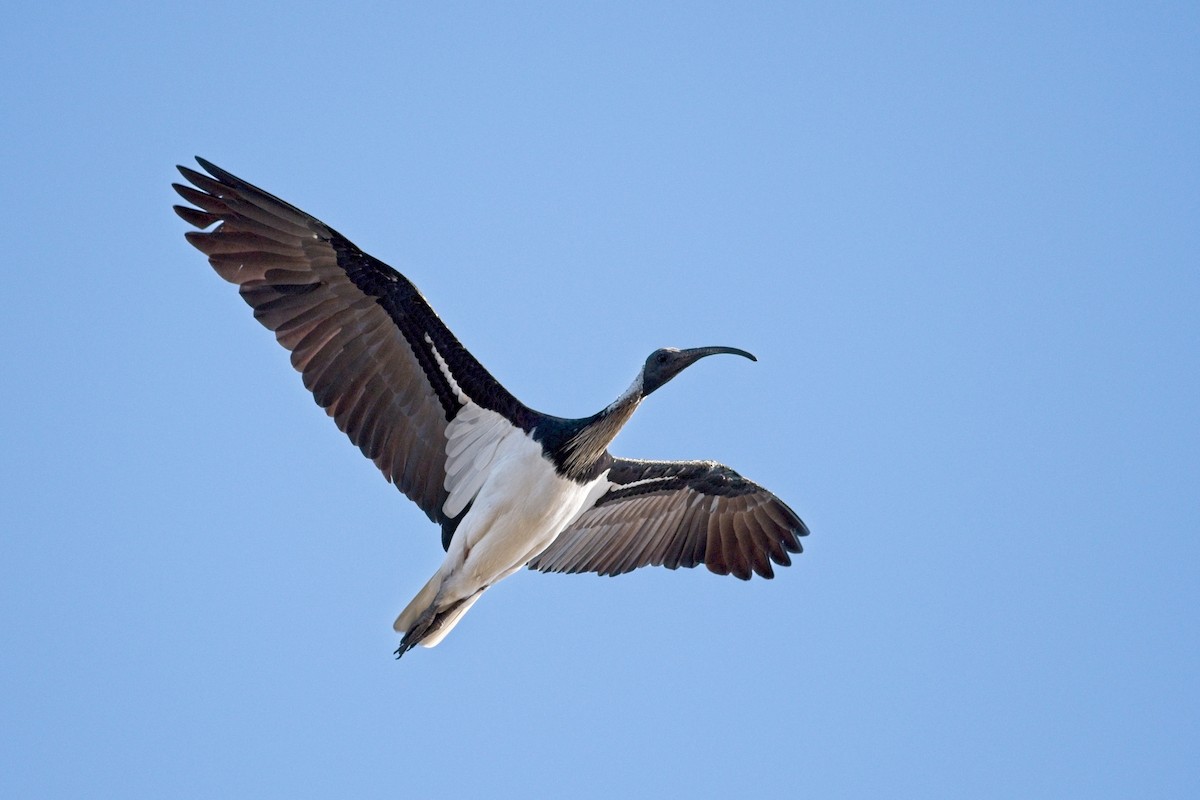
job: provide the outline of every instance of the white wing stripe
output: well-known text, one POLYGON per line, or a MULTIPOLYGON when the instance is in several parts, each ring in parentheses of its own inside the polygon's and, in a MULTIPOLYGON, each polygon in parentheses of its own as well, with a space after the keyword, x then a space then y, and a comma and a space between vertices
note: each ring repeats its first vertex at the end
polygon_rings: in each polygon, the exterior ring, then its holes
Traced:
MULTIPOLYGON (((666 483, 673 480, 675 476, 661 476, 643 479, 620 485, 619 488, 623 491, 651 484, 660 483, 666 483)), ((614 487, 618 485, 613 484, 614 487)))
POLYGON ((448 365, 434 345, 430 336, 427 332, 424 336, 425 341, 429 344, 435 358, 437 364, 442 373, 459 400, 465 404, 469 402, 469 399, 459 386, 452 373, 448 365))

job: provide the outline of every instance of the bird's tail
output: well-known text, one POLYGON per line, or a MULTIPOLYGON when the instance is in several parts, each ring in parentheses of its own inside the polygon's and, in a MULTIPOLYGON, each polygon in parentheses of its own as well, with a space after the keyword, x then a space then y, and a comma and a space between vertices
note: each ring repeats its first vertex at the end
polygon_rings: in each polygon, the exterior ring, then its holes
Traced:
POLYGON ((434 605, 443 579, 440 570, 432 577, 403 610, 394 622, 393 629, 398 633, 406 634, 411 631, 420 616, 434 605))
POLYGON ((483 590, 461 601, 456 605, 438 614, 429 630, 419 643, 421 646, 429 648, 436 646, 455 626, 482 594, 483 590))
POLYGON ((441 574, 436 574, 406 607, 397 618, 393 626, 395 631, 404 635, 396 653, 397 659, 414 646, 433 647, 442 641, 483 593, 483 589, 471 596, 454 602, 442 609, 438 609, 441 574))

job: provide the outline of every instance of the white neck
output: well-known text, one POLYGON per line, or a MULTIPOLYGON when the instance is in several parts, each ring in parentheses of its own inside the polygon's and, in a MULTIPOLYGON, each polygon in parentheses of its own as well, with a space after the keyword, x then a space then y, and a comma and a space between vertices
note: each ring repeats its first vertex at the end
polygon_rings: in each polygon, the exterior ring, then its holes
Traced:
POLYGON ((640 402, 640 397, 643 387, 643 374, 640 369, 634 380, 628 388, 601 413, 609 412, 617 408, 628 404, 632 401, 636 402, 640 402))

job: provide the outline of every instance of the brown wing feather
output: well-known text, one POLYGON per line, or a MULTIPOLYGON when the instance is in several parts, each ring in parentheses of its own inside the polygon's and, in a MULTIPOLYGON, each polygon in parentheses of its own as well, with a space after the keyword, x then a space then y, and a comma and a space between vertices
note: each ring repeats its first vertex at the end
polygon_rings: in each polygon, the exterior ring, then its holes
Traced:
POLYGON ((376 463, 386 477, 436 521, 443 521, 445 453, 444 448, 445 409, 403 334, 379 301, 356 286, 341 266, 331 240, 336 234, 327 225, 273 196, 205 163, 217 179, 180 166, 181 174, 197 188, 175 184, 176 191, 196 208, 175 206, 178 215, 195 227, 215 229, 187 232, 187 240, 207 256, 219 276, 238 286, 242 297, 254 310, 254 315, 292 354, 292 362, 315 398, 352 442, 376 463))
POLYGON ((547 572, 621 574, 643 566, 693 567, 703 562, 712 572, 749 579, 753 574, 773 578, 773 565, 787 566, 792 562, 789 554, 803 551, 799 539, 809 533, 802 520, 775 495, 725 466, 714 462, 656 462, 615 459, 608 478, 614 485, 558 537, 552 545, 529 564, 532 568, 547 572))

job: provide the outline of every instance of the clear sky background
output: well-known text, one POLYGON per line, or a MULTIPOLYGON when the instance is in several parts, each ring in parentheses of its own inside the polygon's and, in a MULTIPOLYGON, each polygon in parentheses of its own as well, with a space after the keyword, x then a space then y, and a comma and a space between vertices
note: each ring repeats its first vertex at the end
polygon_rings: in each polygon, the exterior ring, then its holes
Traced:
POLYGON ((15 4, 0 31, 4 307, 0 535, 0 795, 7 797, 465 797, 469 796, 1180 797, 1200 795, 1200 11, 1194 3, 627 3, 47 3, 15 4), (302 388, 283 351, 185 240, 169 184, 197 153, 315 214, 412 278, 463 342, 520 398, 542 411, 581 417, 612 401, 656 346, 733 345, 761 360, 709 359, 649 399, 612 448, 622 456, 720 459, 780 494, 812 527, 805 554, 771 583, 649 568, 617 579, 520 573, 491 591, 442 645, 393 662, 392 619, 441 561, 438 531, 349 445, 302 388))

